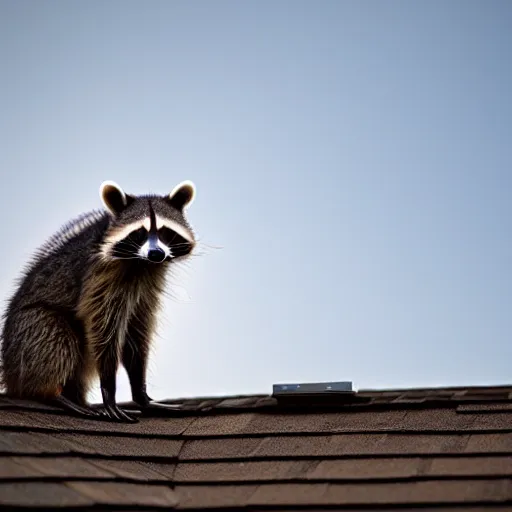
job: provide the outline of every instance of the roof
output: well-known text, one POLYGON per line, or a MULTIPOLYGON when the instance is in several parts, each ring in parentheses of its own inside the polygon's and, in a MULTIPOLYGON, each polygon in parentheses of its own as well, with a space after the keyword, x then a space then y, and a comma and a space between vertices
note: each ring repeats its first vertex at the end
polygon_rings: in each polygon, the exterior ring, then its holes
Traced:
POLYGON ((351 396, 299 397, 283 403, 268 395, 171 401, 180 407, 173 417, 143 417, 138 424, 121 424, 73 418, 62 412, 32 403, 12 400, 0 394, 0 506, 46 507, 49 511, 61 507, 102 510, 201 509, 297 510, 422 508, 428 510, 512 510, 512 386, 408 390, 360 391, 351 396))

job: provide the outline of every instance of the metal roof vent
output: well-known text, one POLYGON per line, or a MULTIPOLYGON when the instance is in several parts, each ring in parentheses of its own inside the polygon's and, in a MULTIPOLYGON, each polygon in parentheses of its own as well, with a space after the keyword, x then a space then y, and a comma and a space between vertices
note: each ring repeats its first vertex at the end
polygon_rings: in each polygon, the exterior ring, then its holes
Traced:
POLYGON ((341 382, 304 383, 273 384, 273 396, 278 402, 284 406, 300 407, 304 406, 308 408, 315 407, 338 407, 347 404, 363 402, 366 401, 356 395, 351 381, 343 381, 341 382))
POLYGON ((332 393, 353 393, 353 389, 352 382, 348 381, 342 382, 309 383, 283 384, 273 384, 273 396, 305 395, 331 394, 332 393))

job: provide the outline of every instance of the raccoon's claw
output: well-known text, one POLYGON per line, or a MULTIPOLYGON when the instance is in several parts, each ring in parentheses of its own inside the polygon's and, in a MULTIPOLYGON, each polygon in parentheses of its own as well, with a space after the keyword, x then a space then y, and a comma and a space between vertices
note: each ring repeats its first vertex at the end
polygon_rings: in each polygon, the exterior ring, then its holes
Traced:
POLYGON ((85 407, 76 403, 62 395, 60 395, 49 400, 49 403, 78 416, 88 418, 92 418, 96 419, 102 416, 101 412, 89 407, 85 407))
POLYGON ((132 415, 127 413, 116 404, 105 404, 105 409, 104 414, 110 419, 114 421, 126 423, 137 423, 139 419, 132 415))

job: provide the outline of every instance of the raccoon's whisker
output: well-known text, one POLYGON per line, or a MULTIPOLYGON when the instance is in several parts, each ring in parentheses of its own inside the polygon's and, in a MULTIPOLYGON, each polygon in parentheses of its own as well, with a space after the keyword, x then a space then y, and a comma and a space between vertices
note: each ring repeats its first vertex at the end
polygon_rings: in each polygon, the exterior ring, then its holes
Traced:
POLYGON ((225 247, 221 246, 216 246, 208 244, 201 239, 202 238, 197 238, 196 241, 196 246, 199 245, 210 248, 211 249, 222 249, 225 247))
POLYGON ((117 250, 116 253, 119 254, 123 255, 130 256, 134 257, 134 252, 130 251, 122 250, 117 250))
POLYGON ((223 249, 223 247, 216 247, 205 245, 207 244, 196 243, 196 244, 193 250, 193 253, 197 253, 198 249, 203 251, 202 254, 204 255, 211 254, 213 249, 223 249))
MULTIPOLYGON (((194 252, 187 254, 187 257, 201 257, 207 255, 207 253, 194 252)), ((179 260, 175 262, 177 263, 181 263, 182 260, 179 260)))
POLYGON ((138 244, 134 241, 128 240, 125 242, 127 246, 133 247, 139 249, 143 246, 138 244))
POLYGON ((168 246, 172 249, 173 248, 187 247, 191 245, 188 243, 179 243, 177 244, 171 244, 168 246))
POLYGON ((143 259, 137 256, 113 256, 112 258, 116 260, 140 260, 143 259))
POLYGON ((115 252, 117 253, 113 256, 116 258, 136 259, 140 259, 138 255, 133 252, 138 253, 138 249, 137 251, 131 251, 121 248, 117 248, 115 252))
POLYGON ((134 256, 134 255, 133 251, 131 251, 120 249, 116 249, 115 253, 118 254, 130 256, 134 256))
POLYGON ((130 251, 127 251, 118 249, 117 251, 116 249, 116 254, 124 255, 133 257, 134 255, 134 253, 130 251))
POLYGON ((127 247, 119 249, 117 250, 128 252, 127 249, 135 249, 137 252, 142 246, 143 245, 138 245, 134 243, 129 242, 131 243, 126 242, 126 245, 127 247))

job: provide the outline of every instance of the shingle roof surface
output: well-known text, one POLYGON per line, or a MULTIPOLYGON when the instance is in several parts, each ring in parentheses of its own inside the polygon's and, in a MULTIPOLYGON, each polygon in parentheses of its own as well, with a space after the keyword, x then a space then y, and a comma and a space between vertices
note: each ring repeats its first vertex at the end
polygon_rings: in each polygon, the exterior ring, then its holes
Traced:
POLYGON ((426 510, 512 510, 512 387, 493 387, 379 391, 359 391, 349 401, 345 396, 306 397, 283 403, 267 396, 199 399, 172 401, 181 408, 173 417, 146 417, 132 425, 77 419, 59 411, 33 403, 16 401, 0 395, 0 507, 45 507, 50 511, 60 507, 102 510, 200 509, 301 510, 345 510, 415 508, 426 510))

